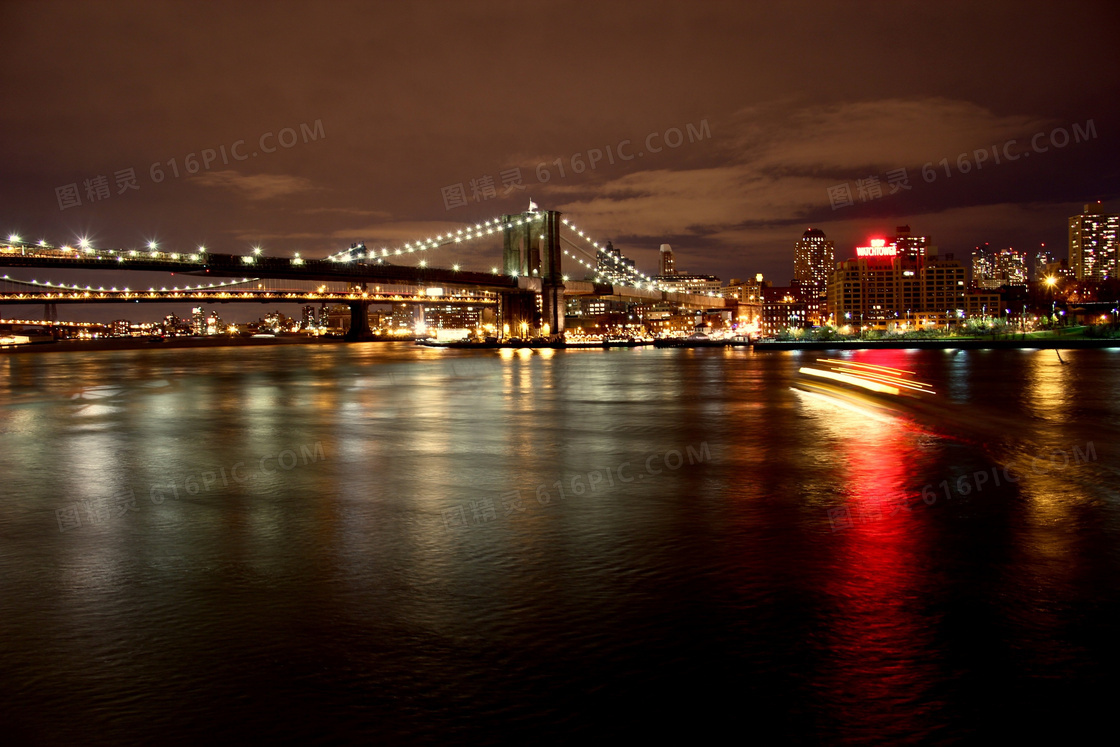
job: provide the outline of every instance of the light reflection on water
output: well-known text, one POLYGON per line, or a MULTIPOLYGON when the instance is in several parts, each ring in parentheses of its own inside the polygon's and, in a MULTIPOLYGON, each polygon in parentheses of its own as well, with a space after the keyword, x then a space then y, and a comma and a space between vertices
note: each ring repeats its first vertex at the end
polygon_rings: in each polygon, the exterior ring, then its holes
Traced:
POLYGON ((752 723, 797 741, 956 739, 980 735, 993 718, 1076 710, 1093 703, 1118 649, 1110 621, 1120 610, 1115 446, 1118 358, 1102 351, 1036 352, 847 351, 836 356, 912 371, 939 391, 935 406, 868 409, 792 389, 811 353, 754 355, 744 350, 449 351, 398 344, 3 356, 0 389, 0 600, 0 660, 7 674, 0 689, 15 735, 58 742, 95 727, 115 741, 213 733, 311 739, 328 733, 391 739, 571 737, 698 724, 694 702, 704 701, 704 724, 752 723), (100 522, 60 530, 59 509, 132 491, 136 507, 100 522), (1062 469, 1044 469, 1051 454, 1094 453, 1062 469), (299 701, 301 718, 294 724, 275 704, 299 701), (994 480, 1009 465, 1018 482, 994 480))

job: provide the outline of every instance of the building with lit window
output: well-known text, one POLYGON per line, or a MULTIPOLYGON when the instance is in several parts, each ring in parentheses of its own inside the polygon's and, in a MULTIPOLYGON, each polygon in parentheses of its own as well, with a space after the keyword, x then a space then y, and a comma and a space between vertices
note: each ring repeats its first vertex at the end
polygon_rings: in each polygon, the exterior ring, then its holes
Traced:
POLYGON ((736 320, 737 324, 747 327, 748 332, 760 332, 762 325, 763 299, 763 289, 772 286, 772 281, 764 280, 762 273, 757 273, 754 278, 746 280, 732 279, 727 286, 721 289, 722 297, 737 300, 737 311, 736 320))
POLYGON ((924 257, 936 255, 936 247, 931 244, 928 236, 914 236, 909 225, 896 227, 896 235, 893 242, 896 247, 899 256, 906 259, 919 260, 924 257))
POLYGON ((1078 280, 1101 280, 1120 277, 1120 268, 1117 263, 1120 250, 1120 215, 1106 215, 1099 201, 1094 204, 1086 204, 1082 214, 1070 217, 1068 223, 1069 247, 1069 266, 1078 280))
POLYGON ((671 276, 675 274, 675 262, 672 250, 670 244, 660 244, 660 251, 659 275, 663 277, 671 276))
POLYGON ((424 325, 430 330, 443 329, 475 329, 481 326, 481 315, 483 307, 477 306, 464 306, 449 304, 445 305, 430 305, 423 308, 424 325))
POLYGON ((808 326, 807 305, 802 295, 803 291, 799 286, 771 287, 761 288, 762 303, 760 328, 763 336, 770 336, 792 329, 799 329, 808 326))
POLYGON ((566 299, 566 316, 574 318, 590 317, 607 314, 620 313, 626 314, 631 312, 631 304, 618 299, 595 296, 574 296, 566 299))
POLYGON ((597 278, 601 278, 613 283, 630 284, 635 273, 636 269, 634 260, 624 257, 620 250, 616 249, 611 241, 607 241, 605 246, 597 255, 596 269, 595 274, 597 278))
POLYGON ((698 275, 678 273, 670 276, 660 276, 655 279, 665 291, 702 295, 715 294, 719 295, 722 286, 720 278, 713 275, 698 275))
POLYGON ((867 246, 856 248, 856 257, 839 263, 830 280, 828 288, 828 312, 836 325, 886 328, 915 324, 919 318, 940 319, 946 323, 965 316, 965 267, 950 255, 918 254, 910 250, 900 255, 896 242, 888 244, 885 239, 872 239, 867 246))
POLYGON ((312 305, 307 305, 302 308, 302 318, 301 327, 306 330, 315 328, 318 325, 316 317, 315 309, 312 305))
POLYGON ((1027 254, 1010 248, 996 250, 986 243, 975 248, 972 255, 972 287, 981 290, 995 290, 1005 286, 1026 286, 1028 279, 1027 254))
POLYGON ((826 304, 829 277, 835 268, 835 255, 833 242, 821 230, 809 228, 795 244, 794 257, 794 284, 800 288, 810 323, 820 324, 823 318, 827 317, 826 304))

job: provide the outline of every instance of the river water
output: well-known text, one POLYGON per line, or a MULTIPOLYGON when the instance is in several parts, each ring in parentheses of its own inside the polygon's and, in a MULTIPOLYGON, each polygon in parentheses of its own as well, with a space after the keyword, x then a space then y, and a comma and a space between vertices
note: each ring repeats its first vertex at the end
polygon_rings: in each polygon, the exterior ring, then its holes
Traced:
POLYGON ((801 743, 944 742, 1026 735, 1074 737, 1109 719, 1120 640, 1119 352, 1033 351, 857 351, 836 356, 912 371, 936 391, 934 408, 871 408, 804 393, 790 386, 819 354, 728 350, 452 351, 393 342, 348 345, 23 354, 0 356, 0 728, 19 743, 196 742, 209 736, 290 741, 563 743, 586 738, 665 735, 801 743))

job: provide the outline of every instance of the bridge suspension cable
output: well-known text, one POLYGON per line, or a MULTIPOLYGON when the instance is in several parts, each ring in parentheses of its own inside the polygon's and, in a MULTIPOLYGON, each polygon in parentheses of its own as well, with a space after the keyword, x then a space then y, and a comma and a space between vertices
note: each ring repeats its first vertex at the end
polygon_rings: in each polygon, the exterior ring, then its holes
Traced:
MULTIPOLYGON (((580 237, 584 242, 594 248, 596 252, 595 257, 596 263, 593 269, 600 275, 606 274, 609 279, 632 283, 640 288, 645 284, 651 288, 664 289, 662 285, 649 276, 628 266, 621 252, 617 255, 613 254, 566 218, 561 220, 562 224, 580 237), (599 257, 605 258, 607 270, 599 269, 599 257)), ((589 251, 585 250, 578 242, 574 242, 561 235, 561 240, 565 241, 586 255, 591 256, 589 251)), ((577 258, 581 264, 588 265, 577 258)))
POLYGON ((502 233, 503 226, 520 225, 520 220, 505 224, 497 217, 484 222, 436 236, 405 243, 393 249, 384 247, 379 250, 366 247, 363 241, 327 257, 328 261, 350 261, 356 259, 385 260, 392 257, 423 252, 451 244, 460 243, 502 233))

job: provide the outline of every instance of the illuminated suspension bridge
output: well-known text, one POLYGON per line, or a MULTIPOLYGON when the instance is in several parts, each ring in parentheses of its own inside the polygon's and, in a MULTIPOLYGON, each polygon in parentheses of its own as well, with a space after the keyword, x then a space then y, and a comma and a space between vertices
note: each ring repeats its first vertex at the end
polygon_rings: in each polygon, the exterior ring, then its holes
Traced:
POLYGON ((266 256, 259 247, 243 255, 211 253, 204 246, 188 252, 167 252, 151 241, 145 249, 100 249, 83 238, 74 245, 55 246, 43 241, 29 244, 13 234, 0 248, 0 267, 22 267, 109 270, 164 271, 205 278, 205 282, 168 288, 109 287, 4 278, 0 303, 93 303, 192 301, 325 302, 347 303, 351 311, 351 336, 357 338, 370 334, 366 310, 373 303, 458 303, 497 304, 500 328, 531 328, 544 336, 563 334, 565 295, 593 295, 647 303, 669 302, 686 309, 724 308, 724 299, 671 292, 607 244, 596 240, 556 211, 540 210, 533 205, 522 214, 501 216, 443 234, 390 247, 373 248, 360 243, 322 259, 266 256), (488 240, 502 240, 502 265, 483 270, 429 267, 428 253, 445 246, 488 240), (581 270, 569 274, 563 270, 564 258, 581 270))
POLYGON ((325 282, 248 278, 219 282, 143 288, 110 287, 52 282, 48 280, 17 280, 5 275, 0 278, 0 304, 115 303, 140 303, 193 302, 216 303, 243 302, 265 303, 272 302, 297 303, 346 303, 361 301, 372 303, 415 304, 433 303, 463 305, 495 305, 498 300, 497 294, 487 291, 464 289, 445 292, 442 288, 390 285, 366 288, 343 282, 325 282))

